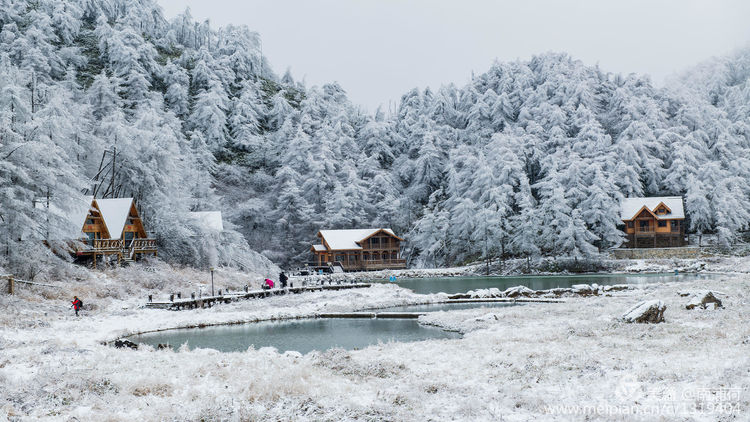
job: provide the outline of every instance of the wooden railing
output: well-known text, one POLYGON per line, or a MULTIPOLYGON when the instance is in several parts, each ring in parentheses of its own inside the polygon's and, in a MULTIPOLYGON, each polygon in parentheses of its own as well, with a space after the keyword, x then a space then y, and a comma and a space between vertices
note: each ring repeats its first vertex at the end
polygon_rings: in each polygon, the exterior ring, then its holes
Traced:
POLYGON ((406 268, 406 259, 378 259, 374 260, 370 260, 366 260, 343 262, 339 262, 345 270, 367 270, 391 268, 406 268))
POLYGON ((120 239, 95 239, 93 242, 93 249, 98 252, 99 251, 106 252, 115 251, 119 251, 123 249, 123 241, 120 239))
POLYGON ((367 260, 362 262, 364 269, 369 270, 373 269, 394 268, 406 268, 406 259, 388 259, 386 260, 367 260))
POLYGON ((151 239, 148 238, 144 239, 134 239, 132 243, 131 249, 137 252, 142 251, 152 251, 157 249, 156 239, 151 239))
POLYGON ((660 231, 650 230, 640 230, 640 229, 635 232, 636 235, 646 235, 650 236, 657 235, 677 235, 681 234, 679 229, 673 230, 664 230, 660 231))
POLYGON ((157 250, 156 239, 135 239, 127 241, 120 239, 96 239, 92 241, 83 242, 87 246, 82 252, 106 253, 119 252, 130 256, 134 253, 139 253, 145 251, 152 252, 157 250))

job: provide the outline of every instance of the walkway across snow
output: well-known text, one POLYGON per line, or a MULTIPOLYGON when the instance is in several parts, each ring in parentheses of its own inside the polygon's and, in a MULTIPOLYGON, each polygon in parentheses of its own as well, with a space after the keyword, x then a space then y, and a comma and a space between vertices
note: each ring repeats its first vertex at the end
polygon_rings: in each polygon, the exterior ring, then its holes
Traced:
POLYGON ((242 299, 262 298, 276 295, 295 294, 311 291, 334 290, 371 287, 371 283, 354 283, 352 284, 337 284, 310 286, 279 288, 259 290, 252 290, 243 292, 227 293, 221 295, 207 296, 195 298, 181 298, 165 301, 151 301, 146 303, 146 308, 153 308, 177 310, 211 307, 215 304, 226 303, 242 299))

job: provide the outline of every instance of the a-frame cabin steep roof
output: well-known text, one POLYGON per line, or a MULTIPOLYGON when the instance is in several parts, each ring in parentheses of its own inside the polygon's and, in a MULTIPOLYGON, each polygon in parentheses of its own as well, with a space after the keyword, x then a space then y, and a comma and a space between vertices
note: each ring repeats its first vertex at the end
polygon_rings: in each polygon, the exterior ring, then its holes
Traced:
POLYGON ((621 204, 621 220, 626 221, 630 221, 638 216, 644 207, 655 217, 660 220, 667 219, 684 219, 685 217, 682 196, 672 196, 670 197, 657 197, 625 198, 621 204), (656 214, 655 211, 662 203, 669 212, 665 214, 656 214))
POLYGON ((320 230, 318 235, 324 243, 332 250, 359 250, 363 248, 358 244, 381 231, 397 239, 402 240, 389 228, 371 228, 369 229, 356 229, 334 230, 320 230))
POLYGON ((123 231, 132 206, 133 206, 133 198, 113 198, 111 199, 95 199, 96 204, 101 213, 103 219, 111 239, 119 240, 123 231))

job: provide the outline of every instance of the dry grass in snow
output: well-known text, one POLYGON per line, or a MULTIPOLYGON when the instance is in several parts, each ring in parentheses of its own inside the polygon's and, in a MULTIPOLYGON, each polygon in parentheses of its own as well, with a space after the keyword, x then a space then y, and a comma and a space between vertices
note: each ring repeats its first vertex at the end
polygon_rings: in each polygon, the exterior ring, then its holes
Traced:
MULTIPOLYGON (((425 297, 389 284, 366 289, 318 292, 238 302, 209 309, 178 312, 140 308, 150 290, 186 289, 205 281, 205 273, 163 267, 147 271, 136 268, 95 274, 69 285, 93 308, 77 320, 68 308, 68 293, 48 293, 26 288, 16 297, 0 296, 0 304, 6 311, 0 317, 0 419, 19 420, 396 420, 585 420, 742 420, 750 410, 750 282, 747 275, 722 275, 713 280, 652 285, 604 296, 566 299, 565 303, 436 312, 421 318, 421 322, 463 332, 463 339, 381 344, 354 351, 337 349, 303 355, 266 348, 226 354, 211 350, 121 350, 100 344, 126 334, 181 326, 306 316, 322 311, 343 311, 438 300, 438 295, 425 297), (622 323, 618 318, 634 304, 644 299, 659 299, 667 303, 666 323, 651 325, 622 323), (689 289, 718 291, 725 308, 714 310, 685 310, 687 299, 677 293, 689 289), (728 406, 725 413, 715 411, 716 403, 728 406)), ((264 275, 223 274, 227 284, 241 286, 264 275)))

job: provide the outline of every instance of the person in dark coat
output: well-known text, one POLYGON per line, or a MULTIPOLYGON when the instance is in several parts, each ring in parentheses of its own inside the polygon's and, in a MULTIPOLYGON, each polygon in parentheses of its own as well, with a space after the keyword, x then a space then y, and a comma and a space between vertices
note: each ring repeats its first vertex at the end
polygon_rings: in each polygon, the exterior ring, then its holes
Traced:
POLYGON ((284 272, 282 271, 279 276, 279 280, 281 285, 281 288, 285 288, 287 285, 288 278, 284 272))
POLYGON ((72 303, 72 307, 74 308, 76 317, 77 316, 79 316, 79 311, 82 307, 82 301, 76 296, 74 296, 72 303))

